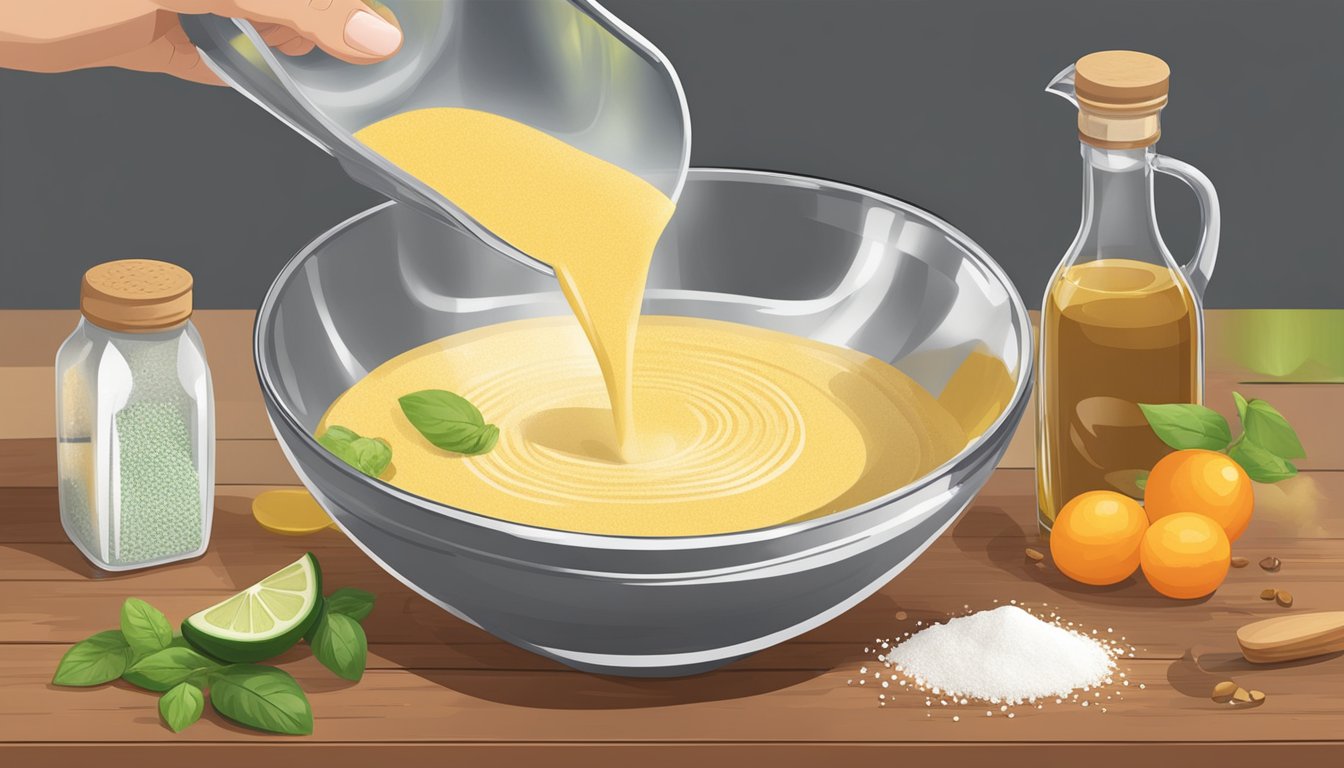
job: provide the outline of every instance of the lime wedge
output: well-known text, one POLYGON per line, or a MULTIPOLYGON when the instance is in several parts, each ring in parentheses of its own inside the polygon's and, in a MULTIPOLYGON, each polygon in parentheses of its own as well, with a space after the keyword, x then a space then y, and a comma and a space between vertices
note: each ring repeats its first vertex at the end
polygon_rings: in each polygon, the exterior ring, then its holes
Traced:
POLYGON ((321 573, 317 560, 309 553, 298 560, 232 597, 188 617, 182 624, 182 635, 193 646, 222 660, 234 662, 257 662, 275 657, 292 647, 311 626, 321 612, 321 573))

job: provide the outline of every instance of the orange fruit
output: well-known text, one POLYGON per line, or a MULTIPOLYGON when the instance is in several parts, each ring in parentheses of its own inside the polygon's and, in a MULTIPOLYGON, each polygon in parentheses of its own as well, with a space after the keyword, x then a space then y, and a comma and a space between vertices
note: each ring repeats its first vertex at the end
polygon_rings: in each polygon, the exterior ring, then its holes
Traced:
POLYGON ((1250 479, 1240 465, 1224 454, 1201 449, 1187 449, 1171 453, 1162 458, 1151 470, 1144 491, 1145 508, 1150 522, 1154 523, 1165 516, 1190 512, 1205 515, 1221 525, 1230 541, 1235 541, 1246 529, 1250 521, 1254 504, 1254 493, 1250 479))
POLYGON ((1123 581, 1139 568, 1139 546, 1149 523, 1142 507, 1133 499, 1112 491, 1091 491, 1079 495, 1071 500, 1060 510, 1050 533, 1050 549, 1055 566, 1070 579, 1090 585, 1108 585, 1123 581))
POLYGON ((1213 593, 1226 577, 1230 563, 1230 540, 1218 521, 1200 514, 1185 512, 1165 516, 1152 522, 1142 540, 1139 555, 1143 572, 1150 584, 1161 594, 1178 599, 1192 599, 1213 593))

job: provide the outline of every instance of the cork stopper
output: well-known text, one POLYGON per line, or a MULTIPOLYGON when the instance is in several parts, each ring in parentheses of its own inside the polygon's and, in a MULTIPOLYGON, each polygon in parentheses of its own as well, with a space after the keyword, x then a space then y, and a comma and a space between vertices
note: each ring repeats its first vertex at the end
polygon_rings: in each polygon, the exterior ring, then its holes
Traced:
POLYGON ((103 263, 88 270, 82 279, 80 302, 81 313, 93 324, 112 330, 126 332, 150 332, 167 329, 186 321, 192 315, 192 275, 183 268, 166 262, 143 259, 129 259, 103 263))
POLYGON ((1079 109, 1079 133, 1081 141, 1104 148, 1127 149, 1151 145, 1160 138, 1160 112, 1167 103, 1170 73, 1168 65, 1160 58, 1140 52, 1117 50, 1092 53, 1079 59, 1075 66, 1075 88, 1079 109))

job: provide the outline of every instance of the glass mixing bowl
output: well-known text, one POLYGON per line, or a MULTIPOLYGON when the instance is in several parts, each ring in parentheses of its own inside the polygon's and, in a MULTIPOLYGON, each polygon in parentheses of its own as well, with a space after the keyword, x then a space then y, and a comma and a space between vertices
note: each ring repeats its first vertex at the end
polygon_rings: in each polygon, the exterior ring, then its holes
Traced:
POLYGON ((283 269, 263 301, 256 324, 255 355, 264 398, 279 442, 304 483, 351 539, 386 570, 435 604, 511 643, 583 670, 635 676, 671 676, 705 671, 799 635, 848 610, 901 572, 955 520, 995 468, 1024 411, 1031 375, 1031 331, 1024 305, 1003 271, 968 237, 924 210, 869 191, 819 179, 745 170, 691 169, 677 211, 656 252, 643 312, 727 320, 773 329, 863 351, 902 369, 936 396, 972 354, 998 360, 1011 379, 1011 394, 989 426, 953 458, 918 480, 861 506, 803 522, 726 534, 686 537, 601 536, 514 524, 413 495, 359 473, 319 446, 311 434, 333 400, 378 365, 410 348, 453 333, 510 320, 569 313, 553 279, 499 255, 475 238, 444 226, 404 205, 387 203, 351 218, 315 240, 283 269))

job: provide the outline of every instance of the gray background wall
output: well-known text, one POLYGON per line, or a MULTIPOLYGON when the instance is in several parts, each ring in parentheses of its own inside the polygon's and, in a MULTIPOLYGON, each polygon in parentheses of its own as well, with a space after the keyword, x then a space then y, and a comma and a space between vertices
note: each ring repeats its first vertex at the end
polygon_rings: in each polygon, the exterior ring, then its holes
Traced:
MULTIPOLYGON (((1344 3, 1337 0, 607 0, 606 5, 668 53, 684 81, 694 122, 694 163, 784 170, 842 180, 904 198, 940 214, 975 238, 1006 267, 1030 305, 1038 304, 1043 285, 1078 225, 1079 173, 1073 116, 1068 105, 1041 92, 1048 79, 1082 53, 1107 48, 1134 48, 1162 55, 1173 67, 1173 83, 1161 151, 1195 164, 1215 180, 1224 206, 1223 246, 1208 303, 1223 307, 1344 307, 1344 251, 1340 233, 1344 210, 1344 44, 1344 3)), ((254 307, 278 267, 309 239, 379 199, 345 177, 335 163, 237 94, 149 75, 102 69, 54 76, 0 71, 0 307, 74 307, 81 271, 102 260, 136 256, 174 260, 196 273, 198 307, 254 307)), ((1181 258, 1195 246, 1197 209, 1177 182, 1159 181, 1159 212, 1168 244, 1181 258)))

